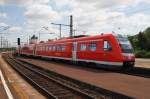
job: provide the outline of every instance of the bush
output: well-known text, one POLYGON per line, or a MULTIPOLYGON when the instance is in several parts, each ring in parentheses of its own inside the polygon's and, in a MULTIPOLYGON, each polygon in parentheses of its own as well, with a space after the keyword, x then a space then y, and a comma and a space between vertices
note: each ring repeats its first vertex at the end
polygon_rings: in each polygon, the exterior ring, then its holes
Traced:
POLYGON ((148 52, 144 50, 139 50, 141 51, 136 51, 135 53, 135 57, 138 58, 150 58, 150 52, 148 52))
POLYGON ((146 51, 144 50, 140 50, 142 51, 136 51, 135 53, 135 57, 140 58, 144 58, 144 57, 146 53, 146 51))
POLYGON ((145 54, 145 58, 150 58, 150 52, 148 52, 145 54))

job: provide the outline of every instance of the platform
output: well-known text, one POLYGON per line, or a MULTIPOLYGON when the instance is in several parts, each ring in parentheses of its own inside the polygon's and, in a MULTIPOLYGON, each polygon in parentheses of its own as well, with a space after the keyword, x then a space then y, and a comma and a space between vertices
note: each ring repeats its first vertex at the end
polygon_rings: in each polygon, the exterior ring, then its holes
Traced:
MULTIPOLYGON (((35 89, 29 84, 17 73, 2 59, 0 55, 0 68, 4 76, 6 82, 8 86, 8 87, 10 90, 14 99, 47 99, 42 95, 35 89)), ((0 86, 0 92, 0 99, 3 99, 3 98, 1 98, 2 97, 4 97, 4 98, 5 99, 7 99, 7 97, 5 98, 5 93, 4 95, 4 93, 1 93, 1 88, 3 91, 3 87, 0 86)))
POLYGON ((1 74, 0 79, 0 99, 8 99, 8 96, 4 87, 4 85, 2 79, 3 81, 2 77, 2 73, 0 69, 0 76, 1 74))
POLYGON ((135 67, 150 68, 150 59, 138 58, 136 58, 135 63, 135 67))

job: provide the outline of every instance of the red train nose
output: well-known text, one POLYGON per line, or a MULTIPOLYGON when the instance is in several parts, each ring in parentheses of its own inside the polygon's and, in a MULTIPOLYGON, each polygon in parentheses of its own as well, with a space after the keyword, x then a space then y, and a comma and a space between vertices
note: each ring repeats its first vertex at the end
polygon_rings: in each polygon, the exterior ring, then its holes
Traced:
POLYGON ((122 55, 123 55, 124 60, 133 61, 135 60, 135 58, 134 54, 127 54, 123 53, 122 55))

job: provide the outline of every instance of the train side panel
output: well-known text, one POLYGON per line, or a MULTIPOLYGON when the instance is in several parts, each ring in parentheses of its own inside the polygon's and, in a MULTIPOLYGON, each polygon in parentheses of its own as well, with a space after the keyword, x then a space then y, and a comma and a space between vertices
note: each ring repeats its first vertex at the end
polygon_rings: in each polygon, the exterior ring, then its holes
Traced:
POLYGON ((73 61, 82 61, 98 63, 102 64, 115 65, 123 65, 123 63, 125 60, 122 54, 122 51, 118 42, 115 37, 111 34, 107 34, 103 35, 95 36, 91 37, 87 37, 71 39, 66 39, 54 41, 46 43, 42 43, 34 45, 30 45, 28 49, 24 50, 22 48, 22 53, 25 54, 29 54, 37 56, 47 57, 52 58, 65 59, 73 61))

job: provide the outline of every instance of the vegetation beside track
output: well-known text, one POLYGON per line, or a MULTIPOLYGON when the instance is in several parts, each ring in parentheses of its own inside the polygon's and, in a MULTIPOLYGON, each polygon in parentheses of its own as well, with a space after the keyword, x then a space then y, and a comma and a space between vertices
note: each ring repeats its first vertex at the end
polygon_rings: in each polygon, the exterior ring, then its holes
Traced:
POLYGON ((0 52, 13 51, 17 50, 16 49, 15 47, 10 47, 12 48, 0 48, 0 52))
POLYGON ((138 34, 133 36, 129 36, 129 39, 135 51, 135 56, 138 58, 150 58, 150 27, 149 27, 143 31, 139 32, 138 34))

